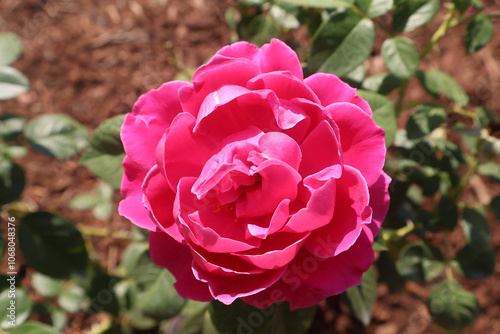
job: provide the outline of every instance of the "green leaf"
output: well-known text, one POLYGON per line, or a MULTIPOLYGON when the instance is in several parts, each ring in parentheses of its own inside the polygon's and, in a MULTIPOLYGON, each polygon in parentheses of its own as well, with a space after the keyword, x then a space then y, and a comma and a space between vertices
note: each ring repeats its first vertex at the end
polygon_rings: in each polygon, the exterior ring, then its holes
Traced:
POLYGON ((7 114, 0 116, 0 137, 5 141, 12 141, 17 139, 19 135, 23 132, 23 130, 25 123, 22 117, 11 114, 7 114))
POLYGON ((316 310, 314 307, 290 311, 288 303, 276 303, 265 309, 256 308, 237 299, 230 305, 225 305, 217 301, 210 302, 210 308, 209 308, 213 323, 218 330, 222 333, 244 333, 242 332, 257 334, 302 334, 307 332, 310 326, 316 310))
POLYGON ((464 106, 469 102, 469 98, 465 92, 462 88, 452 77, 445 73, 436 69, 432 69, 426 72, 420 71, 417 72, 417 76, 421 84, 428 93, 431 94, 434 98, 438 98, 441 92, 442 93, 447 96, 459 106, 464 106))
POLYGON ((469 0, 453 0, 453 2, 455 6, 460 13, 464 13, 468 8, 470 5, 471 1, 469 0))
POLYGON ((495 196, 491 201, 489 205, 490 209, 498 220, 500 220, 500 196, 495 196))
POLYGON ((453 280, 448 280, 435 286, 429 297, 428 304, 428 308, 434 322, 441 327, 449 331, 458 331, 465 328, 474 322, 480 311, 479 306, 474 294, 463 289, 457 281, 453 280))
POLYGON ((81 194, 83 195, 78 195, 72 198, 70 202, 69 201, 69 205, 72 209, 81 210, 87 210, 92 208, 96 206, 101 201, 100 197, 96 195, 86 194, 81 194))
POLYGON ((84 289, 80 286, 75 284, 70 284, 72 285, 65 286, 61 292, 58 298, 58 302, 61 308, 67 312, 73 314, 77 313, 88 308, 90 303, 89 299, 84 289))
POLYGON ((313 72, 323 72, 336 74, 338 76, 344 76, 360 65, 367 59, 371 52, 373 47, 375 33, 373 22, 359 14, 349 10, 344 12, 333 13, 326 22, 322 24, 313 37, 310 53, 310 59, 308 65, 309 69, 313 72))
POLYGON ((89 298, 91 299, 90 309, 95 312, 104 311, 109 313, 117 317, 119 314, 120 307, 118 298, 115 292, 115 286, 120 280, 120 278, 116 276, 105 274, 99 274, 92 279, 88 293, 89 298))
POLYGON ((74 156, 87 145, 87 131, 82 125, 72 118, 68 116, 60 114, 48 114, 36 117, 29 122, 25 130, 25 135, 34 149, 51 157, 60 158, 68 158, 74 156))
POLYGON ((492 179, 494 181, 500 183, 500 167, 497 163, 493 162, 487 162, 478 166, 478 173, 488 177, 492 179))
POLYGON ((413 76, 416 72, 418 68, 420 59, 417 49, 413 42, 409 38, 403 37, 394 37, 385 40, 381 49, 381 54, 385 64, 392 74, 401 79, 407 79, 413 76))
POLYGON ((261 14, 254 17, 249 23, 244 35, 248 41, 259 46, 269 42, 273 37, 278 37, 279 32, 279 28, 277 24, 273 19, 270 14, 261 14))
POLYGON ((116 189, 120 188, 123 171, 122 162, 125 156, 123 145, 120 138, 120 130, 124 120, 125 115, 118 115, 103 122, 95 131, 90 140, 90 150, 83 155, 79 163, 88 168, 97 176, 110 184, 116 189))
POLYGON ((34 304, 32 312, 38 314, 41 319, 45 319, 50 318, 53 327, 61 332, 66 328, 68 322, 67 320, 66 313, 59 308, 54 306, 54 305, 47 302, 40 302, 35 304, 34 304))
POLYGON ((21 195, 25 186, 25 178, 23 170, 17 164, 10 160, 5 160, 0 157, 0 205, 3 204, 9 203, 18 199, 21 195))
POLYGON ((494 124, 495 125, 500 123, 500 121, 497 115, 496 115, 491 111, 485 107, 481 106, 476 109, 476 113, 477 121, 478 122, 480 127, 485 128, 489 126, 490 124, 494 124))
POLYGON ((368 271, 363 274, 362 280, 360 285, 348 289, 343 295, 345 301, 355 317, 366 326, 370 325, 372 312, 376 299, 376 294, 377 282, 373 265, 368 271))
POLYGON ((385 130, 385 137, 386 147, 391 146, 394 141, 396 133, 397 128, 395 112, 394 106, 392 101, 386 97, 376 93, 362 90, 357 90, 357 94, 368 102, 372 110, 373 114, 373 118, 377 125, 381 127, 385 130))
POLYGON ((431 245, 421 242, 417 242, 406 245, 401 251, 400 257, 396 264, 398 272, 403 276, 413 281, 421 283, 430 281, 439 276, 443 272, 444 266, 444 258, 439 249, 431 245))
POLYGON ((479 50, 485 46, 491 39, 493 35, 494 29, 493 23, 491 21, 488 16, 481 14, 477 14, 468 24, 466 33, 464 37, 464 42, 468 53, 470 54, 475 52, 479 50))
POLYGON ((414 110, 412 112, 407 122, 406 127, 407 135, 408 139, 418 139, 428 135, 434 130, 439 127, 445 121, 447 116, 445 110, 438 105, 432 104, 421 104, 414 110))
POLYGON ((354 2, 354 0, 277 0, 276 2, 279 4, 283 4, 300 6, 314 8, 323 8, 327 9, 344 8, 349 8, 354 2))
POLYGON ((18 228, 19 245, 25 259, 30 267, 41 273, 54 278, 68 278, 73 274, 84 274, 87 263, 87 253, 84 240, 81 234, 72 222, 64 218, 54 214, 46 212, 35 212, 25 216, 18 228))
POLYGON ((479 211, 468 207, 465 207, 462 215, 461 226, 465 236, 467 242, 473 244, 477 248, 485 247, 489 247, 491 243, 490 232, 489 226, 487 221, 483 214, 479 211))
POLYGON ((27 151, 26 147, 19 145, 7 145, 1 142, 0 143, 0 156, 4 156, 5 157, 9 160, 22 157, 26 155, 27 151))
POLYGON ((16 69, 9 66, 0 66, 0 100, 4 100, 16 97, 17 96, 28 91, 29 89, 29 81, 21 72, 16 69))
POLYGON ((490 244, 480 245, 469 243, 458 251, 452 263, 455 270, 461 275, 468 279, 483 279, 493 274, 495 269, 496 259, 495 253, 490 244))
POLYGON ((185 303, 185 300, 178 295, 173 285, 175 282, 175 278, 166 269, 162 268, 154 280, 145 290, 138 293, 136 306, 145 314, 156 319, 168 319, 178 314, 181 310, 185 303))
POLYGON ((437 13, 439 9, 439 0, 412 0, 410 1, 398 1, 394 10, 394 13, 392 25, 393 30, 397 32, 409 32, 414 30, 419 27, 424 25, 432 20, 432 19, 437 13))
POLYGON ((53 278, 42 274, 38 272, 35 272, 32 277, 32 284, 34 289, 41 295, 49 298, 56 297, 62 289, 64 282, 63 280, 53 278))
POLYGON ((381 73, 365 78, 362 84, 362 89, 372 91, 384 95, 388 94, 400 85, 402 81, 398 78, 391 74, 387 73, 381 73))
POLYGON ((14 329, 9 333, 14 334, 57 334, 61 332, 54 328, 42 323, 33 321, 29 321, 14 329))
POLYGON ((285 9, 277 5, 272 5, 269 12, 272 18, 282 27, 286 29, 295 29, 299 27, 300 23, 297 18, 294 12, 290 10, 285 9))
POLYGON ((357 0, 357 3, 360 9, 370 17, 372 18, 377 17, 386 13, 392 9, 393 5, 393 0, 357 0))
POLYGON ((457 224, 458 220, 458 213, 457 204, 450 197, 446 196, 442 196, 439 202, 438 207, 438 217, 439 225, 442 230, 450 231, 454 229, 457 224))
POLYGON ((353 70, 345 75, 341 80, 349 84, 350 86, 355 87, 359 87, 364 78, 366 74, 366 68, 363 63, 353 70))
POLYGON ((0 325, 2 329, 11 329, 13 324, 17 327, 26 321, 31 314, 32 304, 25 289, 19 287, 14 290, 8 289, 3 291, 0 295, 0 325))
POLYGON ((11 32, 5 33, 0 33, 0 65, 9 65, 18 59, 21 55, 23 51, 23 47, 22 43, 20 39, 16 34, 11 32))

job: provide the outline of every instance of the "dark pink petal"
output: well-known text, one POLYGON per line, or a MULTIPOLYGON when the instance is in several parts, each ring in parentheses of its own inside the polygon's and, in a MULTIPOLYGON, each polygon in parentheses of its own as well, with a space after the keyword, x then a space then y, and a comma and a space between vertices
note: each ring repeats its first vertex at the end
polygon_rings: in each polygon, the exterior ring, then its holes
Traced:
POLYGON ((274 270, 285 266, 290 262, 291 262, 301 248, 309 233, 275 233, 266 238, 258 249, 251 250, 234 254, 241 258, 258 267, 263 269, 274 270))
POLYGON ((315 190, 310 197, 305 208, 300 209, 296 214, 292 216, 284 228, 282 232, 289 232, 302 233, 316 229, 329 223, 332 218, 334 209, 336 194, 336 180, 332 178, 324 183, 321 187, 315 190))
POLYGON ((288 220, 289 216, 289 209, 290 199, 284 199, 278 206, 270 218, 264 217, 246 218, 247 228, 250 235, 262 239, 266 239, 268 235, 272 234, 280 230, 285 225, 288 220))
POLYGON ((368 225, 371 230, 374 237, 377 235, 389 209, 390 198, 388 189, 391 179, 386 173, 382 172, 379 178, 369 189, 370 193, 370 202, 369 204, 373 211, 372 216, 372 223, 368 225))
POLYGON ((277 71, 290 71, 293 75, 299 79, 303 80, 303 74, 302 67, 296 53, 291 48, 281 41, 277 39, 272 39, 270 43, 262 46, 260 58, 260 65, 262 73, 277 71))
POLYGON ((209 139, 192 133, 192 130, 195 124, 195 119, 190 113, 181 113, 174 119, 170 128, 156 151, 156 156, 160 169, 164 174, 172 190, 176 191, 178 182, 182 177, 197 176, 199 175, 206 161, 209 159, 216 144, 209 139))
POLYGON ((226 253, 210 253, 201 248, 191 244, 191 250, 194 260, 203 271, 211 274, 220 276, 233 277, 237 275, 259 274, 264 272, 266 269, 259 268, 246 261, 242 260, 238 256, 226 253))
POLYGON ((174 205, 174 215, 178 215, 180 225, 179 228, 184 237, 195 244, 200 246, 210 252, 221 253, 236 252, 251 249, 259 246, 261 241, 257 238, 247 238, 245 224, 237 219, 234 208, 229 205, 225 207, 220 207, 215 197, 211 197, 207 196, 200 200, 190 191, 196 179, 192 177, 187 177, 180 180, 178 188, 177 195, 174 205))
POLYGON ((372 111, 368 103, 360 97, 356 95, 356 90, 345 83, 336 76, 331 74, 321 73, 316 73, 305 79, 305 83, 313 90, 320 100, 322 105, 326 107, 327 106, 334 103, 345 102, 351 103, 359 107, 368 115, 372 116, 372 111))
POLYGON ((271 132, 273 133, 268 133, 259 138, 258 146, 261 150, 262 154, 269 158, 279 160, 284 162, 296 170, 298 170, 302 157, 301 151, 299 146, 293 139, 286 135, 282 133, 276 132, 271 132))
POLYGON ((342 159, 342 151, 334 130, 330 124, 325 120, 320 122, 318 126, 309 134, 300 146, 302 153, 302 160, 299 171, 303 178, 313 174, 314 174, 330 166, 343 164, 342 159))
POLYGON ((351 167, 346 165, 343 172, 342 177, 337 180, 336 187, 336 196, 335 207, 333 217, 330 223, 313 231, 311 235, 306 241, 305 246, 312 253, 320 257, 329 257, 336 256, 350 248, 356 241, 361 232, 363 222, 371 218, 371 216, 366 217, 363 213, 368 205, 369 199, 368 189, 364 179, 359 171, 351 167), (320 243, 322 248, 317 248, 320 243))
POLYGON ((181 87, 190 87, 191 84, 180 81, 172 81, 163 85, 157 90, 152 90, 141 96, 135 104, 131 113, 126 116, 122 126, 121 137, 126 152, 128 156, 144 169, 149 170, 155 163, 155 151, 157 144, 176 115, 182 112, 178 96, 178 92, 181 87))
POLYGON ((190 113, 196 117, 203 101, 207 95, 218 90, 223 86, 230 85, 236 85, 244 87, 250 79, 260 74, 260 69, 255 63, 243 58, 234 59, 219 55, 216 55, 206 64, 200 67, 192 77, 193 87, 184 87, 179 90, 179 98, 181 102, 183 110, 190 113))
POLYGON ((330 116, 337 124, 340 130, 341 143, 344 163, 358 169, 366 180, 369 187, 377 181, 385 161, 386 149, 384 139, 385 131, 376 125, 372 118, 365 113, 358 107, 349 103, 338 103, 329 105, 326 109, 330 116))
POLYGON ((290 100, 296 98, 304 98, 316 103, 320 102, 314 92, 302 81, 287 71, 277 71, 275 72, 265 73, 252 78, 248 83, 246 87, 253 90, 265 89, 269 89, 275 92, 279 99, 290 100))
POLYGON ((241 41, 225 46, 215 54, 223 56, 230 58, 245 58, 249 60, 258 65, 259 65, 260 49, 254 44, 249 43, 245 41, 241 41))
POLYGON ((151 258, 156 265, 167 268, 173 275, 177 281, 174 285, 177 291, 181 297, 202 301, 209 301, 214 299, 210 293, 207 284, 196 279, 193 274, 191 267, 192 267, 193 259, 189 247, 179 243, 163 232, 151 232, 149 236, 151 258))
POLYGON ((278 160, 267 160, 254 169, 254 172, 262 176, 262 186, 248 191, 236 201, 236 213, 237 217, 254 217, 261 216, 273 213, 276 208, 282 200, 287 199, 294 200, 297 195, 297 186, 301 179, 299 173, 294 169, 288 165, 278 160))
POLYGON ((153 220, 150 216, 148 211, 142 203, 143 194, 141 186, 147 173, 147 171, 143 169, 127 156, 123 160, 124 172, 121 187, 121 193, 125 198, 120 202, 118 210, 120 214, 130 220, 139 227, 154 231, 157 227, 153 220))
POLYGON ((227 277, 214 275, 208 273, 204 271, 195 264, 193 267, 193 271, 196 278, 204 282, 208 283, 210 292, 213 297, 226 305, 231 304, 235 299, 255 294, 265 289, 279 280, 283 272, 286 267, 275 270, 268 270, 260 274, 239 275, 227 280, 227 277))
POLYGON ((144 194, 143 201, 145 207, 149 210, 152 217, 156 222, 159 228, 168 234, 178 242, 184 242, 184 239, 179 230, 175 222, 173 215, 173 205, 175 198, 175 193, 170 188, 167 182, 156 164, 149 172, 146 177, 142 186, 144 194))

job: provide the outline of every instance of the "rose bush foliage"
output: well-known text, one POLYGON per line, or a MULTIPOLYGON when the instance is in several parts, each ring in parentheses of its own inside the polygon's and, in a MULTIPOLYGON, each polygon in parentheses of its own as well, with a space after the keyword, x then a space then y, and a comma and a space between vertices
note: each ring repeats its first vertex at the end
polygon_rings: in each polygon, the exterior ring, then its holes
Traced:
POLYGON ((228 305, 238 298, 257 307, 267 307, 276 301, 289 301, 291 309, 307 307, 360 283, 362 275, 374 261, 373 241, 387 212, 389 203, 388 186, 390 179, 382 170, 385 159, 384 131, 373 122, 370 106, 350 87, 334 75, 319 73, 304 79, 301 65, 295 53, 278 39, 260 48, 246 42, 239 42, 223 48, 194 74, 191 83, 177 81, 169 82, 141 96, 123 124, 121 135, 127 155, 122 163, 125 170, 121 190, 125 199, 120 203, 119 212, 137 225, 150 230, 150 254, 155 263, 168 269, 176 278, 175 288, 182 297, 202 301, 218 300, 228 305))

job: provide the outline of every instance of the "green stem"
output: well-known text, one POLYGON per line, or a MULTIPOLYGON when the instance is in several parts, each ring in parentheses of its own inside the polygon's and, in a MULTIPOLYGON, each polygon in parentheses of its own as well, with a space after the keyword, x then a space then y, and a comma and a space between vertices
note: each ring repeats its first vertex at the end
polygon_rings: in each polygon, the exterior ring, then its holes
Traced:
POLYGON ((407 79, 402 82, 399 93, 398 98, 396 105, 396 117, 400 114, 403 109, 404 111, 403 104, 403 103, 406 93, 408 87, 409 79, 407 79))
POLYGON ((451 4, 451 6, 450 10, 445 17, 441 25, 436 31, 429 42, 425 47, 420 54, 420 59, 423 59, 425 56, 437 43, 446 33, 452 26, 451 25, 452 20, 455 13, 455 8, 454 4, 451 4))
POLYGON ((464 191, 473 175, 475 174, 479 165, 479 160, 475 157, 469 157, 468 161, 468 165, 469 167, 466 173, 459 183, 458 187, 451 191, 450 197, 456 202, 457 202, 463 191, 464 191))
POLYGON ((108 228, 104 228, 82 225, 77 225, 78 229, 82 234, 86 236, 103 237, 111 236, 112 238, 117 239, 130 240, 131 236, 129 231, 121 230, 112 230, 108 228))

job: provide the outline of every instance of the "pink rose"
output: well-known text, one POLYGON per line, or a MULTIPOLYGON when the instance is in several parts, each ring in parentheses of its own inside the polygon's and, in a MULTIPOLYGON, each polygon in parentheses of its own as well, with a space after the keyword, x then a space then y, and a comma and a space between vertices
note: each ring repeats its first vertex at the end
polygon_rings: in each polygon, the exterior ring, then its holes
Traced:
POLYGON ((150 253, 155 263, 168 269, 176 278, 175 286, 181 297, 202 301, 218 300, 228 305, 238 298, 257 307, 266 307, 277 301, 289 301, 291 309, 307 307, 360 283, 362 275, 374 261, 373 241, 388 210, 389 198, 387 189, 390 179, 382 170, 385 159, 384 131, 373 122, 371 108, 353 89, 333 75, 318 73, 304 79, 301 65, 295 53, 278 39, 260 48, 244 41, 222 48, 207 64, 200 67, 192 78, 193 84, 178 81, 170 82, 141 96, 122 126, 122 138, 127 155, 123 162, 125 170, 121 190, 125 199, 120 203, 119 212, 139 226, 150 230, 150 253))

